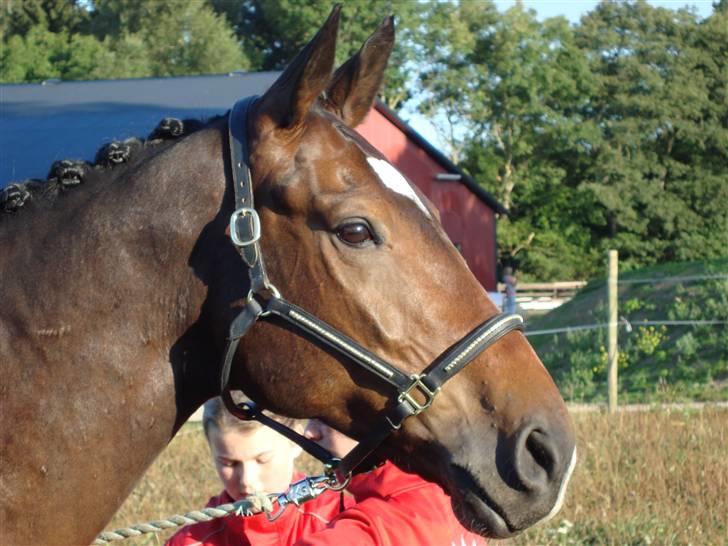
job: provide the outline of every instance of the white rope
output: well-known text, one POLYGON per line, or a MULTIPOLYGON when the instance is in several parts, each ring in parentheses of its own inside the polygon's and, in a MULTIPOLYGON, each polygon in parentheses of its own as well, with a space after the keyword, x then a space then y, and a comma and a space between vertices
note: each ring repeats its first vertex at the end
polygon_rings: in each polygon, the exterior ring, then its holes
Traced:
MULTIPOLYGON (((625 320, 619 321, 618 326, 624 327, 629 333, 635 327, 662 325, 667 326, 698 325, 715 325, 728 324, 728 320, 664 320, 642 321, 631 323, 625 320)), ((559 328, 526 331, 524 335, 529 336, 553 334, 585 330, 603 329, 608 327, 610 323, 597 323, 584 325, 570 326, 559 328)))
POLYGON ((688 282, 702 280, 724 279, 728 279, 728 274, 706 274, 702 275, 682 276, 648 278, 628 279, 619 279, 618 284, 630 284, 651 283, 667 281, 680 282, 688 282))
POLYGON ((690 325, 711 325, 728 324, 728 320, 654 320, 652 321, 642 321, 633 323, 634 326, 653 325, 665 325, 669 326, 690 325))
POLYGON ((226 516, 232 513, 244 516, 250 516, 264 511, 272 512, 272 502, 268 495, 261 493, 256 494, 232 503, 225 504, 215 507, 189 512, 182 515, 174 515, 164 520, 142 523, 129 527, 101 533, 92 544, 95 546, 107 544, 114 541, 119 541, 149 533, 156 533, 185 525, 208 521, 226 516))
POLYGON ((570 326, 559 328, 537 330, 529 331, 525 331, 524 333, 527 337, 530 336, 561 333, 584 330, 590 330, 606 328, 609 325, 606 323, 599 323, 597 324, 588 324, 584 325, 570 326))

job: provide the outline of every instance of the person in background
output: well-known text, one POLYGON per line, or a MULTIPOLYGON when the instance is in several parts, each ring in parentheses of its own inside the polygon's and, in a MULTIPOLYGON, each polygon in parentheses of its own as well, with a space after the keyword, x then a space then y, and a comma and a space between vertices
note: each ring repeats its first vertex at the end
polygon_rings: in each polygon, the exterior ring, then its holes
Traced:
MULTIPOLYGON (((257 492, 272 493, 284 493, 290 484, 303 478, 302 474, 294 471, 295 460, 301 452, 301 448, 273 430, 255 421, 241 421, 229 413, 220 398, 213 398, 204 405, 203 427, 214 465, 223 487, 223 491, 210 499, 207 508, 234 502, 257 492)), ((267 546, 292 544, 302 536, 321 530, 343 509, 341 494, 329 491, 299 507, 291 506, 275 521, 270 522, 264 513, 247 516, 232 515, 184 527, 169 539, 168 546, 267 546)), ((266 412, 268 416, 300 432, 303 427, 301 422, 266 412)))
MULTIPOLYGON (((462 527, 452 511, 451 499, 438 485, 401 470, 388 460, 374 470, 353 476, 347 487, 347 496, 342 498, 336 493, 329 491, 299 507, 289 506, 279 519, 270 523, 263 513, 252 516, 231 516, 185 527, 170 539, 169 546, 397 546, 485 546, 485 540, 462 527)), ((286 439, 254 422, 239 422, 225 410, 218 398, 206 404, 203 423, 216 467, 226 490, 210 500, 208 507, 230 502, 258 490, 279 492, 286 490, 287 482, 302 478, 292 473, 291 463, 299 452, 286 439), (259 478, 251 484, 245 476, 246 469, 252 460, 251 473, 259 478), (272 465, 264 470, 258 467, 272 465)), ((346 455, 358 442, 313 418, 305 428, 304 435, 340 458, 346 455)))
POLYGON ((503 281, 505 285, 505 295, 503 312, 512 314, 516 312, 516 292, 517 280, 510 266, 504 268, 503 273, 503 281))

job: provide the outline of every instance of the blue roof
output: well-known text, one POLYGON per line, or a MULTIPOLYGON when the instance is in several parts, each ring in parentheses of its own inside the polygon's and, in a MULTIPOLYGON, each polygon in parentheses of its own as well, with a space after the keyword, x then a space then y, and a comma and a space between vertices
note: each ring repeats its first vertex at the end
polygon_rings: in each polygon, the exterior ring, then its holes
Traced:
POLYGON ((0 85, 0 187, 30 178, 45 178, 53 161, 61 159, 78 159, 93 161, 97 150, 104 144, 131 137, 146 137, 164 117, 204 119, 224 113, 240 98, 253 94, 262 94, 278 76, 278 72, 237 73, 226 75, 67 82, 52 81, 42 84, 22 84, 0 85))
MULTIPOLYGON (((39 84, 0 84, 0 189, 12 182, 32 178, 45 179, 54 160, 79 159, 93 162, 97 150, 106 143, 131 137, 146 137, 164 117, 203 119, 226 113, 239 98, 265 92, 281 72, 235 72, 223 75, 84 81, 63 81, 53 80, 39 84)), ((377 108, 447 170, 461 175, 460 181, 496 212, 507 213, 506 208, 383 104, 377 103, 377 108)))

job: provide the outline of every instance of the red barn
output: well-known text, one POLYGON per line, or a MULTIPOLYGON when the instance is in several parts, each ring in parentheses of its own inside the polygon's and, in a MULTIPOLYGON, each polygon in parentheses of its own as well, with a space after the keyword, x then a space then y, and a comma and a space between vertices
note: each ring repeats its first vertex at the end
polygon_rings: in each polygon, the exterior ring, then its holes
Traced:
POLYGON ((443 227, 453 242, 460 250, 476 277, 489 292, 496 292, 497 278, 496 213, 506 213, 505 209, 498 201, 458 168, 445 156, 383 104, 377 103, 365 120, 356 130, 370 142, 432 201, 439 210, 443 227))

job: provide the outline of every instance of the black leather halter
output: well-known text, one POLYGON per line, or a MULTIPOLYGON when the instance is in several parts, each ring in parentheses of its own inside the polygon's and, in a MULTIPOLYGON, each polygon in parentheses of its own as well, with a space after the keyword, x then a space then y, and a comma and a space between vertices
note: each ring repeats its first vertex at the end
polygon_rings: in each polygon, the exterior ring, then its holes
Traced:
POLYGON ((500 314, 486 321, 474 329, 419 374, 408 375, 364 348, 357 342, 311 314, 284 299, 267 278, 260 245, 261 224, 254 206, 247 142, 248 110, 258 97, 248 97, 237 102, 229 113, 229 135, 233 183, 235 192, 235 210, 230 219, 230 237, 248 268, 250 280, 250 290, 243 309, 230 326, 221 377, 221 395, 228 410, 237 417, 247 420, 255 419, 269 426, 300 445, 307 451, 324 462, 336 475, 339 482, 344 482, 356 467, 395 430, 399 429, 405 419, 428 409, 444 383, 460 371, 483 351, 507 333, 517 329, 523 330, 523 319, 517 314, 500 314), (258 320, 273 316, 281 318, 298 331, 319 341, 375 375, 395 388, 397 395, 394 407, 387 410, 373 432, 340 461, 323 448, 267 416, 252 401, 237 405, 230 394, 229 379, 232 362, 240 339, 258 320))

